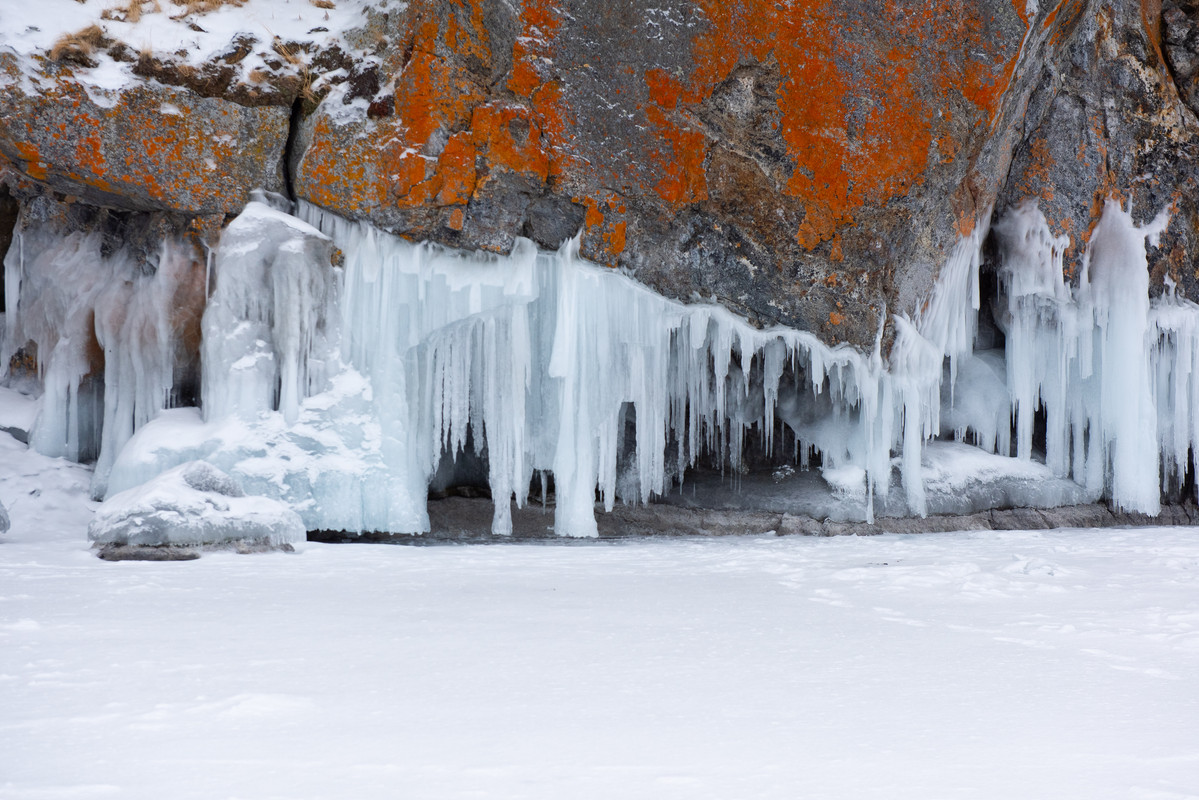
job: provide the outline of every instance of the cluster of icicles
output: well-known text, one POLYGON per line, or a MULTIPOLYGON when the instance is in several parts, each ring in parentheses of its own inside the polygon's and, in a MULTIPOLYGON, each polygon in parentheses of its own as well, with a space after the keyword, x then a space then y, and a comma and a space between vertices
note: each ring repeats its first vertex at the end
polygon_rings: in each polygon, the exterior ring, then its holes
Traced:
POLYGON ((202 276, 209 294, 202 324, 202 411, 171 410, 178 333, 170 312, 185 278, 174 266, 177 244, 165 243, 157 272, 142 275, 124 255, 101 256, 97 237, 60 236, 27 221, 4 263, 8 310, 2 364, 27 341, 36 341, 45 393, 31 442, 44 453, 97 459, 95 494, 111 494, 185 461, 202 457, 235 474, 253 491, 291 501, 311 529, 411 532, 428 531, 427 486, 446 453, 485 448, 496 534, 511 532, 511 504, 524 505, 537 475, 553 474, 556 532, 573 536, 596 535, 596 490, 604 506, 662 495, 702 453, 715 454, 736 470, 748 436, 774 448, 777 419, 790 428, 800 462, 817 452, 822 467, 861 475, 868 519, 876 493, 890 486, 896 464, 909 511, 926 513, 920 454, 926 440, 944 434, 1014 458, 1033 458, 1034 413, 1044 409, 1046 465, 1127 509, 1156 513, 1162 485, 1183 475, 1199 429, 1199 307, 1170 295, 1150 302, 1145 246, 1166 225, 1163 217, 1142 228, 1117 204, 1109 204, 1088 245, 1082 278, 1074 289, 1063 282, 1061 259, 1067 241, 1052 236, 1035 205, 1014 209, 994 227, 1000 247, 1001 307, 992 311, 1005 336, 1005 353, 977 350, 980 251, 987 224, 957 243, 920 318, 894 318, 897 335, 889 356, 826 345, 806 331, 753 328, 721 307, 669 301, 619 273, 581 261, 574 241, 551 253, 520 239, 508 257, 462 252, 407 241, 305 205, 293 216, 258 199, 226 229, 202 276), (104 381, 87 378, 86 326, 93 325, 104 352, 104 381), (334 245, 345 257, 338 267, 330 263, 334 245))

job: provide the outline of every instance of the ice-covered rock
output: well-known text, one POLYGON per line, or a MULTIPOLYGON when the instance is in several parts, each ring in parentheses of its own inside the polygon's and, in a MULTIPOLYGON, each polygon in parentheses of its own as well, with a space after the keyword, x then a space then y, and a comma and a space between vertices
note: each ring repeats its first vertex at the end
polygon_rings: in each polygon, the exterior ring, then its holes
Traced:
POLYGON ((299 516, 279 501, 259 496, 246 496, 232 477, 203 461, 194 461, 171 469, 142 485, 115 495, 101 505, 89 526, 89 539, 100 545, 139 545, 143 546, 204 545, 240 542, 271 545, 283 545, 305 540, 306 530, 299 516))

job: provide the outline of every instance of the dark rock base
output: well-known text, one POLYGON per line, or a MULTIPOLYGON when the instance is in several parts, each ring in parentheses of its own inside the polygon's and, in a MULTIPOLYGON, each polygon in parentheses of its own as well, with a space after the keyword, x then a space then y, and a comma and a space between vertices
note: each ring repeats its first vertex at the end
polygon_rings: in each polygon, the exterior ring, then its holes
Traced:
POLYGON ((200 558, 203 553, 220 552, 233 552, 241 554, 272 552, 295 552, 291 544, 275 545, 259 542, 235 542, 216 545, 192 546, 153 546, 108 544, 97 548, 97 558, 108 561, 188 561, 200 558))
MULTIPOLYGON (((600 540, 677 536, 719 536, 776 534, 822 536, 934 533, 982 530, 1043 530, 1055 528, 1095 528, 1199 525, 1199 506, 1189 503, 1165 506, 1158 517, 1121 511, 1102 504, 1093 504, 1041 509, 1023 508, 999 509, 967 515, 935 515, 922 518, 878 518, 874 523, 822 521, 806 517, 775 513, 681 508, 663 504, 639 506, 617 506, 612 512, 597 514, 600 540)), ((416 544, 475 543, 522 541, 540 541, 566 544, 583 541, 555 536, 553 529, 553 509, 533 506, 513 510, 513 536, 506 537, 491 535, 492 504, 489 500, 454 497, 429 503, 432 532, 422 535, 371 533, 355 534, 342 531, 309 531, 308 541, 331 542, 374 542, 416 544)))

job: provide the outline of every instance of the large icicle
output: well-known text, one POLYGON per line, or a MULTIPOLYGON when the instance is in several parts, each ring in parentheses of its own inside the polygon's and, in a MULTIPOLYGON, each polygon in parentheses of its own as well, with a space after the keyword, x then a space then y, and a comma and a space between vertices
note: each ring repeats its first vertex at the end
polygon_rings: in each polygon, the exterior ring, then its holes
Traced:
MULTIPOLYGON (((899 318, 887 369, 878 346, 869 356, 844 345, 830 349, 810 334, 784 329, 757 330, 716 305, 685 305, 659 296, 625 276, 581 261, 574 241, 549 254, 520 239, 509 256, 459 252, 409 241, 302 206, 298 219, 254 203, 228 230, 214 262, 216 291, 205 319, 204 417, 171 411, 139 430, 113 470, 113 488, 125 488, 186 460, 204 458, 233 474, 251 490, 293 502, 309 528, 417 533, 428 530, 426 491, 436 471, 471 448, 486 460, 497 534, 512 531, 511 506, 525 504, 534 475, 553 473, 556 493, 555 530, 562 535, 595 536, 597 500, 610 510, 617 497, 642 502, 665 493, 684 469, 708 453, 738 473, 746 437, 757 435, 769 451, 777 419, 793 432, 801 466, 817 455, 831 485, 862 502, 868 519, 877 495, 887 499, 889 512, 927 513, 925 477, 949 463, 924 445, 944 430, 1006 456, 1013 438, 1020 462, 1033 459, 1037 409, 1046 411, 1046 464, 1060 476, 1071 476, 1096 498, 1106 488, 1121 507, 1155 510, 1159 453, 1176 481, 1184 474, 1196 437, 1195 306, 1180 300, 1121 304, 1123 296, 1147 297, 1144 243, 1165 221, 1139 229, 1118 206, 1108 208, 1088 251, 1088 272, 1075 292, 1060 277, 1065 239, 1052 236, 1035 206, 1016 210, 997 225, 1003 306, 990 310, 1005 335, 1006 351, 972 351, 978 338, 980 250, 987 222, 959 242, 941 272, 934 295, 917 319, 899 318), (906 501, 889 498, 895 453, 906 501), (330 239, 345 256, 342 270, 328 264, 330 239)), ((1009 503, 1028 489, 999 490, 1009 503)), ((1047 496, 1077 496, 1054 488, 1047 496)))
MULTIPOLYGON (((1053 236, 1034 202, 1010 211, 995 227, 998 244, 1002 308, 996 310, 996 321, 1005 336, 1006 384, 1011 417, 1015 423, 1015 455, 1025 460, 1033 456, 1034 419, 1039 410, 1045 414, 1045 462, 1057 475, 1071 476, 1096 498, 1105 493, 1121 508, 1152 514, 1160 510, 1159 462, 1165 458, 1174 477, 1181 478, 1193 436, 1191 379, 1196 306, 1170 297, 1150 303, 1146 248, 1165 229, 1166 214, 1140 227, 1118 203, 1109 201, 1086 249, 1078 288, 1072 289, 1063 281, 1062 256, 1069 240, 1053 236)), ((974 428, 980 445, 1006 453, 1007 433, 1001 429, 992 443, 993 414, 987 410, 971 419, 960 413, 953 415, 957 429, 974 428)), ((979 383, 959 388, 954 405, 983 409, 979 393, 995 394, 995 388, 979 383)))
POLYGON ((9 307, 4 340, 0 348, 0 378, 8 370, 12 355, 32 341, 44 389, 39 414, 31 434, 31 445, 44 454, 96 461, 92 492, 102 497, 113 459, 135 431, 171 402, 172 389, 186 382, 182 338, 190 334, 188 312, 203 306, 203 270, 192 257, 190 247, 178 241, 164 241, 156 259, 145 265, 121 250, 105 254, 100 233, 62 235, 50 224, 24 217, 18 228, 17 241, 5 258, 5 284, 9 307))

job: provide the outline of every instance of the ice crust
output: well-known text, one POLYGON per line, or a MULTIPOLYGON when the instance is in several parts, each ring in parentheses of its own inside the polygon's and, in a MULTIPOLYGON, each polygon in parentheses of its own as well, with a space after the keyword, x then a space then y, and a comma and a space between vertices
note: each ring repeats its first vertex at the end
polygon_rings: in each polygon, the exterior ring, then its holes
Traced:
POLYGON ((50 358, 34 443, 41 451, 84 458, 88 429, 103 427, 100 456, 109 495, 132 488, 183 462, 203 459, 228 472, 250 492, 280 498, 298 511, 309 529, 420 533, 430 528, 425 505, 430 480, 470 446, 483 455, 495 506, 493 532, 511 532, 510 505, 528 502, 530 483, 554 475, 556 532, 572 536, 596 536, 595 506, 661 498, 702 454, 715 454, 735 477, 752 436, 767 453, 778 446, 776 419, 795 435, 793 458, 802 469, 819 461, 828 497, 814 504, 839 517, 872 519, 876 508, 918 515, 1001 505, 1056 505, 1109 497, 1123 509, 1156 513, 1162 488, 1180 484, 1198 429, 1199 306, 1169 295, 1150 302, 1145 247, 1166 225, 1165 215, 1141 227, 1116 203, 1109 204, 1087 247, 1084 272, 1074 288, 1062 279, 1063 237, 1053 237, 1035 205, 1020 206, 995 223, 1000 294, 990 311, 1004 339, 980 329, 980 255, 990 213, 953 249, 923 314, 896 318, 891 356, 826 345, 806 331, 754 328, 721 307, 665 299, 620 273, 582 261, 575 241, 550 254, 521 238, 507 257, 413 243, 303 204, 293 217, 258 197, 226 230, 210 264, 210 299, 203 321, 203 410, 166 408, 171 364, 157 325, 171 279, 169 265, 129 283, 120 298, 89 288, 124 268, 85 237, 56 237, 33 226, 7 261, 10 297, 20 297, 20 314, 8 314, 5 353, 31 337, 50 358), (89 399, 76 339, 91 307, 106 350, 104 392, 89 399), (138 310, 137 324, 110 321, 115 306, 138 310), (45 288, 76 272, 74 293, 45 288), (1033 421, 1039 409, 1045 413, 1044 454, 1033 421), (937 436, 967 444, 927 446, 937 436))
POLYGON ((306 541, 306 530, 300 516, 277 500, 264 497, 247 497, 235 480, 211 465, 201 461, 192 461, 169 470, 140 486, 115 494, 100 505, 88 528, 89 539, 98 544, 137 545, 147 546, 220 544, 230 542, 250 542, 259 544, 280 545, 306 541))

